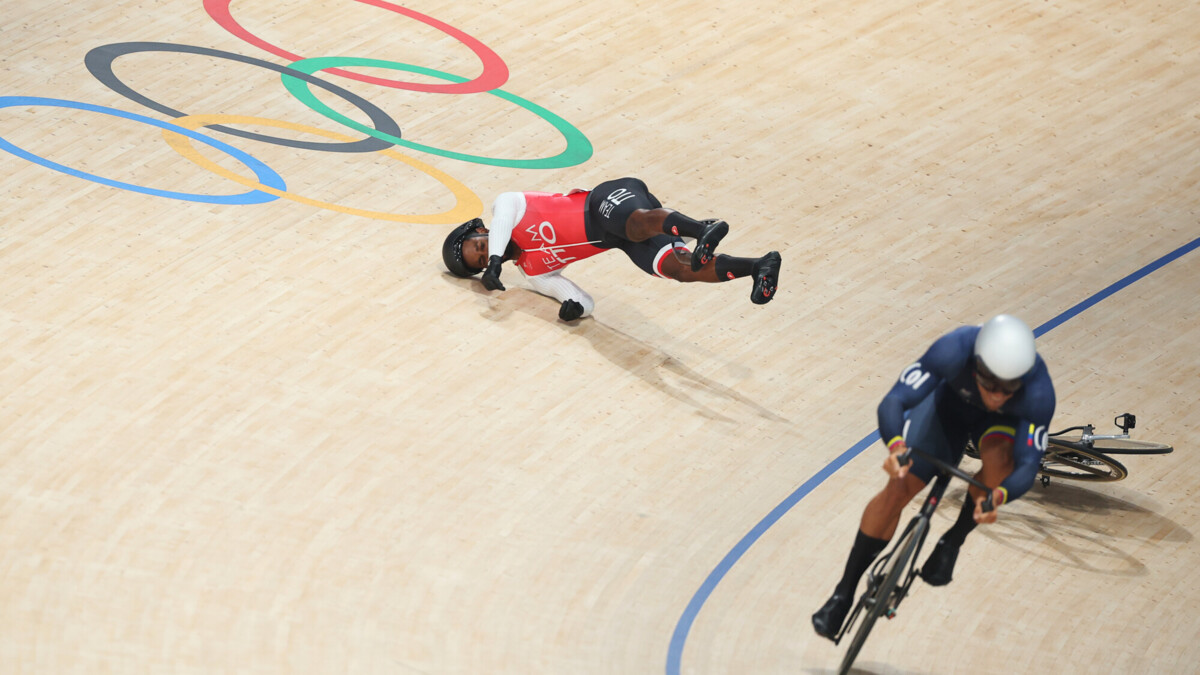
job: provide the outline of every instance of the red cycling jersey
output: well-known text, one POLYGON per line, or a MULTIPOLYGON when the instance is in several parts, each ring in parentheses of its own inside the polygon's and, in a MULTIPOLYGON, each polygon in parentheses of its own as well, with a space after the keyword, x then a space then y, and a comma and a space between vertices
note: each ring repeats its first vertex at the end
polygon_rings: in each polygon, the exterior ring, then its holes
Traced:
POLYGON ((607 250, 593 245, 600 242, 588 240, 585 225, 588 191, 574 191, 568 194, 559 194, 536 192, 524 192, 525 214, 512 230, 511 238, 522 251, 515 261, 528 276, 536 276, 560 269, 573 262, 593 256, 607 250))

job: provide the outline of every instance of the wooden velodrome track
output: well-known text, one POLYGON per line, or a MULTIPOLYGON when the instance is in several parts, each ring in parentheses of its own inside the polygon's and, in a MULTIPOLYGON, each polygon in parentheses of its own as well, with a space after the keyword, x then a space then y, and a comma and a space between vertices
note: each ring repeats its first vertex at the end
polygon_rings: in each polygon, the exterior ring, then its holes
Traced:
MULTIPOLYGON (((828 673, 843 651, 813 634, 808 619, 836 583, 865 501, 883 484, 874 408, 894 377, 940 333, 1005 310, 1049 329, 1038 339, 1059 393, 1056 428, 1137 413, 1136 437, 1176 445, 1170 456, 1128 458, 1129 478, 1107 486, 1040 485, 969 539, 950 587, 917 586, 897 619, 877 627, 858 662, 866 673, 1196 672, 1200 649, 1196 398, 1200 395, 1200 151, 1200 4, 1087 0, 818 2, 408 2, 288 2, 171 0, 53 3, 5 0, 0 65, 0 272, 0 671, 7 673, 828 673), (622 174, 642 177, 669 208, 732 223, 722 251, 740 255, 782 251, 781 292, 769 306, 751 306, 745 279, 710 287, 647 278, 616 252, 572 266, 567 273, 597 299, 595 316, 570 327, 509 268, 503 294, 445 274, 438 247, 450 225, 481 213, 499 191, 585 188, 622 174), (410 146, 357 154, 236 136, 203 126, 215 123, 273 138, 343 145, 369 137, 312 109, 316 104, 370 126, 367 113, 326 88, 305 104, 271 70, 303 56, 360 59, 347 70, 444 91, 414 91, 318 72, 398 124, 410 146), (161 133, 170 116, 144 101, 187 113, 193 140, 161 133), (219 170, 299 200, 244 188, 219 170)), ((939 533, 958 507, 937 514, 939 533)))

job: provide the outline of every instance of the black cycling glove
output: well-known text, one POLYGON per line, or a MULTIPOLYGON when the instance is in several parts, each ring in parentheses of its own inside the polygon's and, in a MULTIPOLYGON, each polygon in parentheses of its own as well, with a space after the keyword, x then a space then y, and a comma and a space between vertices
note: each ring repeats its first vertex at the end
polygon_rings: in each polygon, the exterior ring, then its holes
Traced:
POLYGON ((564 321, 573 321, 580 318, 584 313, 584 306, 573 299, 569 299, 564 301, 561 305, 559 313, 559 318, 564 321))
POLYGON ((502 256, 492 255, 489 259, 489 263, 481 278, 484 287, 489 291, 506 290, 499 278, 503 261, 502 256))

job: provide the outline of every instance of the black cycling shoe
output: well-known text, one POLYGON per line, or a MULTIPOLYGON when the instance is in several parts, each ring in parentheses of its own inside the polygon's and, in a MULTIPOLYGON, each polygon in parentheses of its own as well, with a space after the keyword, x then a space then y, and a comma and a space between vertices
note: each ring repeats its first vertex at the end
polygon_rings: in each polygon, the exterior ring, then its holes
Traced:
POLYGON ((933 586, 944 586, 951 581, 954 567, 959 551, 959 547, 946 543, 944 539, 940 539, 930 554, 920 572, 921 578, 927 583, 933 586))
POLYGON ((716 247, 721 240, 728 234, 729 228, 728 224, 722 220, 703 220, 704 229, 697 241, 692 255, 691 264, 692 271, 699 271, 701 267, 711 261, 716 247))
POLYGON ((754 304, 765 304, 772 299, 777 288, 779 274, 781 263, 781 255, 776 251, 772 251, 755 262, 753 268, 754 284, 751 294, 751 299, 754 304))
POLYGON ((815 632, 819 635, 831 640, 835 639, 852 605, 852 597, 835 592, 829 599, 817 612, 812 615, 812 622, 815 632))

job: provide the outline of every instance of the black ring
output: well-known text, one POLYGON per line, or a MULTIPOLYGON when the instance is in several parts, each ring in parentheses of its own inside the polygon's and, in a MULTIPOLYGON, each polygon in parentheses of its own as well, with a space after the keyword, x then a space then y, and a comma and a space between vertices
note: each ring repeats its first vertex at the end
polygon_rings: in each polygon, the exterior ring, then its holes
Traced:
MULTIPOLYGON (((87 68, 98 80, 117 93, 149 108, 177 118, 187 114, 154 101, 130 88, 115 75, 112 65, 117 57, 127 54, 146 51, 161 51, 200 54, 259 66, 298 78, 322 88, 348 101, 368 116, 378 131, 397 137, 402 136, 398 123, 378 107, 350 91, 306 73, 267 61, 234 53, 203 47, 155 42, 125 42, 96 47, 87 53, 84 60, 87 68)), ((207 128, 248 139, 289 147, 329 152, 372 152, 392 147, 394 143, 374 137, 348 143, 330 143, 302 141, 259 134, 218 125, 207 128)))

